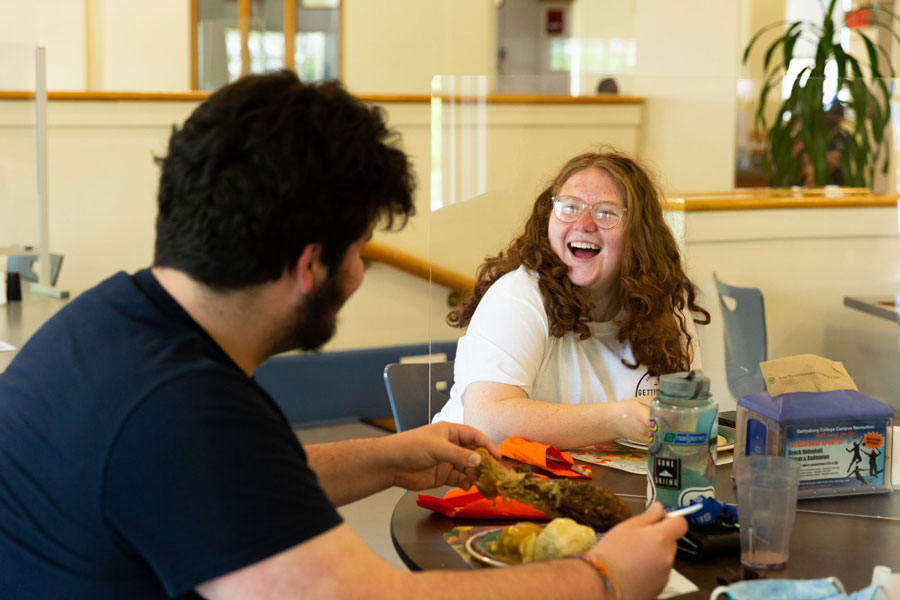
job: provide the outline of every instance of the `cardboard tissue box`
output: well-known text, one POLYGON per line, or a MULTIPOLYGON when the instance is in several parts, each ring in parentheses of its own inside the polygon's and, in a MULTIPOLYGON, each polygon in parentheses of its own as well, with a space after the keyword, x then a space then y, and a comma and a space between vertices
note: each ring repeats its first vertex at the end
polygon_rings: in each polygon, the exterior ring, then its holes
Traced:
POLYGON ((893 411, 890 407, 860 392, 841 363, 813 355, 799 355, 760 363, 768 391, 748 395, 738 400, 736 423, 735 469, 740 469, 745 458, 753 454, 786 456, 801 462, 799 498, 827 497, 892 491, 891 460, 893 411))

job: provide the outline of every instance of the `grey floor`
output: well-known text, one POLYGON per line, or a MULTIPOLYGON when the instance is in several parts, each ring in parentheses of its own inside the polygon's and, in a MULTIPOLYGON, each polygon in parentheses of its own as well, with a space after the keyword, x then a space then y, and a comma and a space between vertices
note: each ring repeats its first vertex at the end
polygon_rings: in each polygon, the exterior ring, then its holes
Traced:
MULTIPOLYGON (((390 520, 393 509, 405 491, 398 488, 391 488, 366 498, 339 508, 339 512, 349 526, 363 541, 373 551, 391 565, 406 570, 405 566, 395 551, 390 538, 390 520)), ((378 437, 390 434, 382 429, 361 423, 350 423, 314 428, 294 429, 302 443, 311 444, 350 439, 378 437)))

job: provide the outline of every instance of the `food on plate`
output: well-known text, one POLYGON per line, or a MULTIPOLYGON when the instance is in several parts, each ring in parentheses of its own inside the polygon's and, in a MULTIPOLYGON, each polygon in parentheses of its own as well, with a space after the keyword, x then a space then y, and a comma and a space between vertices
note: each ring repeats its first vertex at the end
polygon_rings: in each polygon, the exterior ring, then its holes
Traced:
POLYGON ((553 559, 572 555, 589 550, 595 543, 596 535, 592 527, 580 525, 571 519, 565 518, 557 518, 552 520, 526 549, 525 555, 523 556, 524 562, 553 559))
POLYGON ((522 562, 524 554, 524 549, 527 543, 531 543, 536 536, 541 533, 542 527, 536 523, 530 522, 521 522, 508 526, 502 529, 497 541, 489 544, 490 551, 496 555, 506 560, 513 562, 522 562))
POLYGON ((605 531, 631 516, 631 512, 621 499, 612 492, 583 480, 550 480, 538 477, 528 472, 522 472, 507 468, 491 456, 487 450, 480 448, 476 450, 481 456, 476 485, 482 495, 490 499, 500 496, 506 501, 514 499, 537 508, 551 518, 566 517, 599 531, 605 531))
POLYGON ((592 528, 578 524, 569 518, 555 518, 543 528, 532 522, 522 522, 503 528, 497 541, 489 545, 490 551, 499 557, 512 562, 528 562, 565 557, 589 550, 595 544, 596 534, 592 528))

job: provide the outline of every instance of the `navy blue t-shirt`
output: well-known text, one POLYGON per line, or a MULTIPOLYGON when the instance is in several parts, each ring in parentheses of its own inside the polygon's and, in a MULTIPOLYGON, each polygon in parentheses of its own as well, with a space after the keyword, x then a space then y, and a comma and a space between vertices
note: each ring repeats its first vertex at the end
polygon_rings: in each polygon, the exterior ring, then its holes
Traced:
POLYGON ((283 551, 339 524, 341 519, 319 486, 303 450, 280 410, 252 378, 248 378, 157 282, 148 269, 131 276, 119 273, 67 304, 34 335, 0 376, 0 596, 6 599, 67 598, 129 598, 195 597, 194 586, 283 551))

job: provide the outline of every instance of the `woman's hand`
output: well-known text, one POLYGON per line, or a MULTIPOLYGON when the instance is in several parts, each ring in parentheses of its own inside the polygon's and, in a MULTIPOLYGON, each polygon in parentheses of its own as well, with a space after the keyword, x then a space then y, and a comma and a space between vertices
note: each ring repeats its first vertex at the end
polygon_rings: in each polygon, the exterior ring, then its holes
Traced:
POLYGON ((417 490, 428 489, 445 485, 468 487, 477 479, 475 467, 480 463, 480 456, 472 450, 483 446, 499 460, 502 455, 484 434, 470 426, 441 422, 411 430, 388 437, 390 457, 389 462, 394 473, 394 485, 408 489, 417 490))
POLYGON ((612 416, 614 429, 618 432, 618 437, 641 443, 646 443, 650 435, 649 424, 650 414, 649 407, 652 397, 633 397, 613 404, 612 416))

